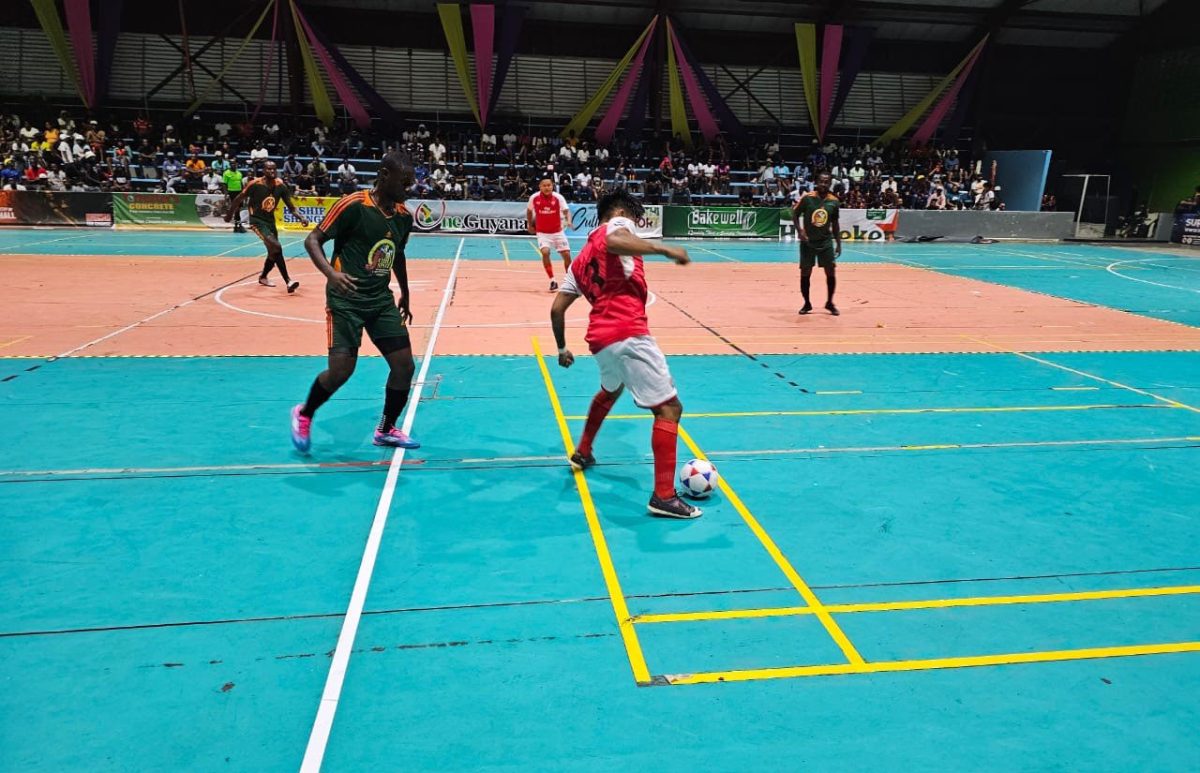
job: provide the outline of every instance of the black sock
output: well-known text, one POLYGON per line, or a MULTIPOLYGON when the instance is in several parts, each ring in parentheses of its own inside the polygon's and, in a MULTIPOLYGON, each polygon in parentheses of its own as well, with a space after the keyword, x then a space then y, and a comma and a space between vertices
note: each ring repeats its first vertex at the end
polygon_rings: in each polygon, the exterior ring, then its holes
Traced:
POLYGON ((277 266, 285 284, 290 284, 291 281, 287 269, 285 259, 281 253, 279 256, 275 258, 275 265, 277 266))
POLYGON ((325 388, 321 383, 319 377, 314 380, 307 399, 300 412, 305 417, 312 418, 318 408, 330 399, 333 393, 325 388))
POLYGON ((811 279, 809 274, 802 274, 801 279, 801 291, 806 305, 811 305, 810 300, 810 295, 811 279))
POLYGON ((826 274, 827 291, 828 295, 827 303, 832 305, 836 286, 836 275, 831 271, 826 274))
POLYGON ((272 257, 269 256, 265 259, 262 271, 259 278, 266 278, 268 275, 274 262, 272 257))
POLYGON ((410 386, 406 385, 402 388, 386 387, 384 409, 377 430, 381 432, 386 432, 393 428, 397 419, 404 409, 409 398, 410 386))

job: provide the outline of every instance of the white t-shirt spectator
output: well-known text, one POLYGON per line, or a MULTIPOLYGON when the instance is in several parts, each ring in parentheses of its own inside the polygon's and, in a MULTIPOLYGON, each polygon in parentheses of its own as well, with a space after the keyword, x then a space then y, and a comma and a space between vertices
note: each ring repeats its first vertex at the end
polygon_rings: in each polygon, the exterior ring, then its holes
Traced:
POLYGON ((574 155, 574 151, 572 147, 568 145, 564 144, 559 152, 559 156, 564 160, 571 159, 574 155))
POLYGON ((357 182, 356 169, 352 164, 346 163, 341 163, 337 169, 337 174, 342 181, 352 183, 357 182))
POLYGON ((446 146, 440 141, 436 141, 429 146, 429 152, 433 161, 436 163, 442 161, 446 154, 446 146))
POLYGON ((690 178, 694 178, 699 176, 702 172, 701 166, 698 164, 693 162, 688 164, 686 168, 687 173, 690 178))
POLYGON ((587 148, 583 147, 578 150, 576 155, 578 160, 581 164, 585 164, 589 163, 591 156, 587 148))
POLYGON ((577 187, 582 189, 590 187, 592 179, 591 175, 586 172, 580 172, 575 178, 577 187))
POLYGON ((217 136, 223 139, 227 137, 232 128, 230 124, 224 121, 222 121, 214 125, 217 136))
POLYGON ((995 198, 995 194, 991 189, 986 189, 976 196, 974 208, 977 210, 990 210, 995 198))
POLYGON ((221 177, 211 171, 202 177, 202 182, 207 193, 221 193, 221 177))
POLYGON ((866 169, 859 162, 849 170, 849 179, 860 184, 866 175, 866 169))
POLYGON ((266 161, 269 157, 268 149, 264 148, 255 148, 250 151, 250 156, 251 162, 260 161, 258 160, 266 161))
POLYGON ((494 148, 497 143, 496 135, 484 133, 481 138, 481 144, 482 146, 494 148))
POLYGON ((711 180, 716 176, 716 165, 711 163, 702 164, 702 168, 704 177, 711 180))
POLYGON ((75 155, 71 145, 69 144, 67 140, 63 139, 59 143, 56 149, 60 157, 64 163, 71 163, 75 160, 75 155))
POLYGON ((595 151, 594 156, 597 161, 607 161, 610 156, 609 150, 604 147, 600 147, 595 151))
POLYGON ((507 133, 503 135, 503 142, 507 145, 514 145, 517 141, 517 136, 512 133, 507 133))
POLYGON ((66 173, 60 169, 49 171, 46 176, 47 183, 50 189, 54 191, 66 191, 66 173))

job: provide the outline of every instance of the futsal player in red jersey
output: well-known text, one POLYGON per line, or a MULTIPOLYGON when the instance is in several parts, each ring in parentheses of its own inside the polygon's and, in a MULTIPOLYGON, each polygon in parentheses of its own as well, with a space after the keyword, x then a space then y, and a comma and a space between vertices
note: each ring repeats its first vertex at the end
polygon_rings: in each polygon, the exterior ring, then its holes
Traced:
POLYGON ((538 249, 541 254, 544 269, 550 279, 550 292, 558 289, 550 256, 552 250, 557 251, 563 260, 564 269, 568 269, 571 262, 571 255, 569 243, 563 229, 564 218, 569 229, 574 227, 569 208, 565 198, 559 193, 554 191, 554 184, 551 178, 545 176, 539 183, 539 191, 531 195, 528 202, 526 215, 528 231, 537 236, 538 249))
POLYGON ((583 433, 569 463, 578 471, 596 464, 591 450, 596 433, 626 386, 637 405, 654 413, 651 443, 654 460, 654 488, 647 510, 657 516, 686 519, 699 517, 703 511, 683 501, 676 493, 675 482, 678 425, 683 409, 664 355, 650 334, 646 312, 648 293, 642 254, 661 254, 684 266, 691 260, 684 248, 645 240, 635 234, 635 221, 643 215, 643 205, 625 189, 617 189, 601 197, 596 206, 600 225, 590 233, 587 243, 569 267, 551 309, 551 322, 558 349, 558 364, 568 369, 575 361, 565 342, 565 312, 578 297, 584 296, 592 306, 585 339, 599 367, 601 387, 592 400, 583 433))

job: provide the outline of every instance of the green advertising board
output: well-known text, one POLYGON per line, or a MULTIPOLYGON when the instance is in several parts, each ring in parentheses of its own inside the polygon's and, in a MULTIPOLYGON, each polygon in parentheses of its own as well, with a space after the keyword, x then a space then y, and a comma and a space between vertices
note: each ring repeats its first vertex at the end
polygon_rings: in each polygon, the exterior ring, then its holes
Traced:
POLYGON ((780 210, 776 208, 703 206, 669 206, 664 208, 663 233, 665 237, 763 238, 778 238, 780 225, 780 210))
POLYGON ((151 228, 161 227, 172 228, 227 228, 223 215, 228 206, 224 195, 215 194, 114 193, 113 198, 113 212, 117 226, 151 228))

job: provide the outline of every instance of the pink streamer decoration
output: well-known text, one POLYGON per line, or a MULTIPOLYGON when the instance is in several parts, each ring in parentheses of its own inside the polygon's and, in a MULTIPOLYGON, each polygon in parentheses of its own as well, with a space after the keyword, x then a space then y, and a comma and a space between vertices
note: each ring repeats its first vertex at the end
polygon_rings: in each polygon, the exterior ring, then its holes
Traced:
POLYGON ((719 135, 719 129, 707 103, 703 92, 689 62, 684 56, 676 35, 672 31, 671 38, 678 65, 692 109, 694 113, 702 135, 706 140, 711 141, 719 135))
POLYGON ((832 101, 843 39, 844 27, 840 25, 829 24, 825 26, 824 31, 821 61, 819 92, 819 107, 820 125, 818 133, 823 138, 824 133, 828 126, 832 105, 832 101))
POLYGON ((492 80, 493 48, 495 25, 495 5, 474 3, 470 7, 474 45, 477 91, 480 114, 481 128, 486 128, 488 121, 488 113, 492 80))
POLYGON ((329 53, 321 44, 313 33, 307 20, 297 7, 297 12, 312 49, 322 63, 339 98, 361 130, 369 128, 371 120, 369 115, 348 84, 338 69, 329 53))
POLYGON ((970 59, 960 72, 954 83, 933 109, 911 138, 909 144, 913 146, 925 144, 931 140, 937 128, 943 121, 961 90, 983 50, 983 44, 980 44, 972 54, 970 59))
POLYGON ((604 144, 611 142, 617 124, 624 113, 630 96, 638 80, 642 70, 645 55, 652 39, 657 22, 657 16, 651 22, 650 29, 631 64, 630 70, 614 97, 612 103, 598 126, 596 133, 597 142, 604 144))
POLYGON ((68 23, 69 32, 83 89, 86 106, 90 107, 95 104, 95 60, 92 45, 92 28, 90 14, 89 0, 64 0, 65 15, 68 23))

